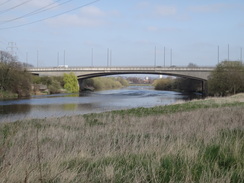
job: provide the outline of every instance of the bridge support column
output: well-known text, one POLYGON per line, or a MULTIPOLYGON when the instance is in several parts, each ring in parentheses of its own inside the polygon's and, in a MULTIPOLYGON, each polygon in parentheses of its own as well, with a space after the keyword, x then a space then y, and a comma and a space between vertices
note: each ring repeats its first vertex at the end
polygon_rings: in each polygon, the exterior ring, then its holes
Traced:
POLYGON ((78 80, 79 86, 79 92, 86 91, 93 91, 94 89, 92 85, 88 83, 90 82, 87 81, 85 82, 86 79, 80 79, 78 80))
POLYGON ((85 87, 84 84, 84 80, 83 79, 79 79, 78 81, 79 85, 79 92, 80 92, 84 91, 85 87))
POLYGON ((202 83, 202 93, 204 97, 208 96, 208 84, 206 80, 203 80, 202 83))

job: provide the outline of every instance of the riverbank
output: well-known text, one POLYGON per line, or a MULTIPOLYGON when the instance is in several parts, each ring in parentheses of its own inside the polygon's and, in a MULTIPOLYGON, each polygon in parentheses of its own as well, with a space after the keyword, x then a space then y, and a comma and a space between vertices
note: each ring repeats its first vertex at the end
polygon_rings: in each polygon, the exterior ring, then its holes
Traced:
POLYGON ((244 182, 244 162, 243 158, 244 150, 244 93, 230 97, 224 98, 212 98, 165 106, 161 106, 150 108, 140 108, 68 117, 44 119, 40 120, 36 119, 0 124, 0 176, 3 182, 127 182, 227 182, 244 182))

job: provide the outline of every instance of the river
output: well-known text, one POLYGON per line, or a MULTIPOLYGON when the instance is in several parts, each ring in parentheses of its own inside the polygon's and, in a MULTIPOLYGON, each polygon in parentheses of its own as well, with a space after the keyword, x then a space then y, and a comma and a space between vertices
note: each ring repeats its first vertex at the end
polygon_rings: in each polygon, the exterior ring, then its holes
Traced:
POLYGON ((189 100, 190 96, 178 92, 168 91, 158 91, 154 90, 151 86, 129 86, 129 87, 117 90, 111 90, 92 92, 85 92, 81 94, 62 94, 50 95, 34 96, 30 98, 26 99, 4 100, 0 101, 0 122, 12 122, 18 120, 35 118, 56 117, 68 116, 82 114, 101 112, 115 110, 132 108, 141 107, 151 107, 159 105, 166 105, 174 103, 181 100, 189 100))

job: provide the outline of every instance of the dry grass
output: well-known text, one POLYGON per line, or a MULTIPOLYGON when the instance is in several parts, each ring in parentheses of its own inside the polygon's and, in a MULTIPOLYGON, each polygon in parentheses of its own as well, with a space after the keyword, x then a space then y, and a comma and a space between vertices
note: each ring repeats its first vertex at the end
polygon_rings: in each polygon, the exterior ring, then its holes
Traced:
MULTIPOLYGON (((244 182, 244 122, 243 103, 244 95, 238 95, 233 97, 217 99, 213 98, 203 101, 194 101, 190 103, 205 106, 188 110, 189 103, 177 104, 177 111, 161 107, 161 114, 154 114, 140 115, 128 111, 128 116, 123 112, 111 112, 107 113, 49 119, 21 121, 20 122, 0 124, 0 182, 108 182, 240 182, 244 182), (214 102, 219 107, 212 107, 214 102), (228 102, 236 105, 228 106, 228 102)), ((153 109, 142 109, 151 111, 153 109)))

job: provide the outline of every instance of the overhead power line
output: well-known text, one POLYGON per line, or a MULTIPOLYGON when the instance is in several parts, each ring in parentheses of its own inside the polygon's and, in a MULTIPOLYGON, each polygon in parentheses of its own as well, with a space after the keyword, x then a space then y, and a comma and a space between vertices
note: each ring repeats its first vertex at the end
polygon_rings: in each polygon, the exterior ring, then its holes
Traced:
POLYGON ((28 23, 15 26, 8 27, 2 28, 0 28, 0 30, 3 30, 17 28, 22 27, 28 25, 29 25, 40 22, 50 19, 57 17, 70 12, 74 11, 79 9, 93 4, 101 0, 96 0, 91 2, 90 2, 86 4, 84 4, 75 8, 65 11, 61 13, 59 13, 55 15, 45 18, 41 19, 31 22, 28 23))
POLYGON ((7 20, 3 21, 0 24, 1 25, 17 20, 31 16, 44 12, 49 10, 63 5, 72 1, 74 0, 69 0, 59 4, 55 4, 60 1, 62 0, 58 0, 54 2, 40 8, 26 14, 22 15, 22 16, 7 20), (56 5, 54 6, 51 5, 56 5))
POLYGON ((0 14, 3 14, 12 10, 25 4, 31 2, 29 1, 34 1, 32 0, 29 0, 25 1, 19 4, 5 10, 1 11, 0 10, 0 14))
POLYGON ((8 0, 0 4, 0 6, 1 6, 11 1, 12 0, 8 0))

